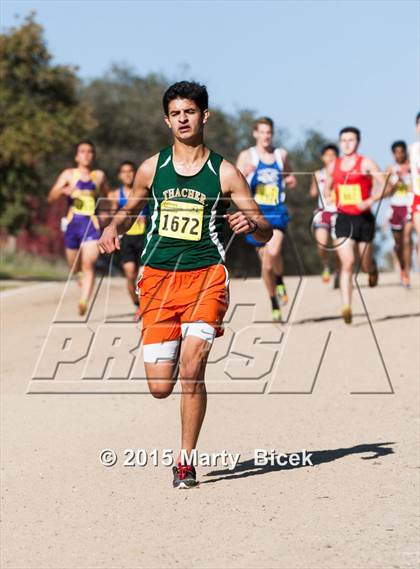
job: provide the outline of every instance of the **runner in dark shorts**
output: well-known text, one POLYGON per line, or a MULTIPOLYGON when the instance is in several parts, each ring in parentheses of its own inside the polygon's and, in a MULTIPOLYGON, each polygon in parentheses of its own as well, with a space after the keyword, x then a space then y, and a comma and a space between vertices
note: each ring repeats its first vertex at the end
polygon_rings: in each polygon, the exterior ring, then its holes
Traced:
MULTIPOLYGON (((146 206, 139 216, 135 219, 133 224, 127 232, 122 237, 120 243, 120 258, 122 266, 127 282, 127 288, 134 305, 139 306, 139 301, 136 289, 136 285, 145 238, 146 226, 148 214, 148 206, 146 206)), ((134 163, 129 161, 123 161, 119 167, 118 176, 121 183, 120 187, 110 193, 109 198, 114 202, 114 213, 127 204, 134 180, 136 171, 136 167, 134 163)))
POLYGON ((369 211, 354 215, 346 214, 338 211, 335 223, 335 235, 337 240, 342 238, 346 239, 350 239, 358 243, 370 243, 373 241, 375 234, 375 219, 372 213, 369 211))
POLYGON ((337 242, 337 251, 341 261, 340 280, 340 287, 343 305, 342 310, 342 316, 346 324, 350 324, 352 320, 352 310, 351 306, 353 269, 356 257, 354 250, 358 250, 362 270, 369 274, 369 286, 373 287, 377 285, 378 277, 378 270, 374 260, 372 243, 375 233, 375 219, 369 208, 384 195, 386 180, 378 165, 372 160, 356 153, 360 142, 360 130, 354 127, 345 127, 340 132, 340 147, 342 158, 337 158, 327 169, 327 179, 325 189, 328 203, 335 202, 338 212, 335 225, 335 234, 337 242))

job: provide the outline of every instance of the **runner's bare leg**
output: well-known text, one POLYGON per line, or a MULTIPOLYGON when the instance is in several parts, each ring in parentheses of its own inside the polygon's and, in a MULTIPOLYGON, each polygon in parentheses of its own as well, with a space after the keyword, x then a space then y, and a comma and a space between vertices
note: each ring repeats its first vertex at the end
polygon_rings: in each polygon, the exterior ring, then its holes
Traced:
POLYGON ((180 378, 182 387, 181 404, 181 412, 182 434, 181 448, 186 450, 189 454, 194 448, 195 449, 206 410, 207 402, 207 395, 204 378, 207 361, 211 346, 206 340, 193 336, 188 336, 182 341, 180 359, 180 378))
POLYGON ((329 231, 324 227, 318 227, 315 231, 315 237, 317 244, 318 254, 323 268, 328 267, 328 254, 327 250, 329 235, 329 231))
POLYGON ((95 265, 99 252, 96 240, 83 243, 81 247, 81 269, 83 273, 83 279, 81 291, 81 299, 88 301, 93 291, 95 276, 95 265))
POLYGON ((138 273, 136 263, 132 262, 127 262, 123 264, 123 268, 126 279, 127 285, 127 289, 131 298, 134 304, 138 299, 136 292, 136 282, 138 273))
POLYGON ((404 223, 403 232, 403 249, 404 271, 406 276, 409 277, 410 271, 411 271, 412 255, 413 244, 412 239, 413 223, 411 221, 404 223))
POLYGON ((284 237, 284 233, 279 230, 273 230, 273 236, 269 242, 264 246, 259 248, 258 251, 261 263, 261 271, 263 280, 270 298, 276 295, 276 276, 279 276, 283 274, 283 261, 281 255, 281 249, 284 237))
POLYGON ((340 278, 340 288, 343 305, 351 306, 352 288, 352 275, 355 258, 354 249, 354 240, 348 239, 340 245, 337 251, 339 256, 341 265, 340 278))

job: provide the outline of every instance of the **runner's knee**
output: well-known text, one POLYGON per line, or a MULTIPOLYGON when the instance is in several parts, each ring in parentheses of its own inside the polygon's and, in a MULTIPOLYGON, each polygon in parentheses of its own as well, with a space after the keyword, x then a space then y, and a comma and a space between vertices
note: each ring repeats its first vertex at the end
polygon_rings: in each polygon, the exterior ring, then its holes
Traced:
POLYGON ((341 259, 341 270, 345 272, 351 272, 353 268, 354 263, 354 259, 350 258, 352 259, 341 259))
POLYGON ((152 396, 158 399, 163 399, 168 397, 172 393, 174 386, 174 382, 165 382, 156 380, 151 382, 149 379, 149 390, 152 396))
POLYGON ((208 354, 208 350, 197 350, 193 353, 192 350, 188 350, 181 354, 180 363, 180 378, 183 386, 183 390, 194 392, 200 388, 200 384, 204 383, 198 378, 202 377, 201 372, 205 365, 207 360, 208 354))
POLYGON ((93 261, 90 259, 83 259, 82 257, 81 268, 83 272, 93 271, 94 269, 94 261, 93 261))
POLYGON ((187 366, 185 367, 181 367, 181 377, 180 377, 182 388, 182 393, 193 395, 201 393, 205 391, 205 384, 202 378, 199 379, 200 375, 200 367, 187 366))
POLYGON ((191 382, 195 381, 199 374, 201 368, 203 364, 204 358, 198 357, 192 358, 188 358, 188 360, 185 356, 181 357, 180 364, 180 374, 181 380, 185 380, 191 382))
POLYGON ((271 255, 267 254, 264 257, 262 265, 262 269, 266 271, 272 271, 274 266, 274 259, 271 255))
POLYGON ((132 281, 136 280, 137 274, 135 270, 129 269, 124 269, 125 275, 128 280, 132 281))

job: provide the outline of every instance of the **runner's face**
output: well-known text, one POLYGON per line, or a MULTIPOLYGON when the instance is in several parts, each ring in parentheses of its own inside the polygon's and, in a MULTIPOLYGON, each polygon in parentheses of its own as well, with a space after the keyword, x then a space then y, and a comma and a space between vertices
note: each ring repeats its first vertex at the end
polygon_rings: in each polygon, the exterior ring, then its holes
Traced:
POLYGON ((82 144, 78 147, 75 159, 76 163, 80 166, 86 167, 90 167, 93 163, 95 154, 93 147, 88 144, 82 144))
POLYGON ((264 124, 259 124, 255 130, 254 128, 253 135, 257 144, 265 148, 271 147, 273 138, 273 132, 272 128, 268 125, 264 124))
POLYGON ((349 132, 344 132, 340 137, 340 149, 343 155, 347 156, 352 154, 356 152, 358 147, 359 142, 358 142, 356 134, 349 132))
POLYGON ((327 166, 334 161, 337 157, 336 153, 335 151, 331 149, 328 149, 323 153, 321 158, 324 165, 325 166, 327 166))
POLYGON ((397 147, 396 147, 393 153, 395 158, 396 163, 401 164, 405 163, 407 159, 407 155, 403 147, 399 146, 397 147))
POLYGON ((119 173, 119 179, 121 183, 127 187, 132 187, 134 180, 135 174, 135 170, 129 165, 123 165, 120 170, 119 173))
POLYGON ((180 141, 187 142, 194 139, 198 136, 202 135, 205 123, 207 122, 209 115, 208 109, 202 112, 194 101, 189 99, 182 99, 178 98, 169 102, 168 114, 165 118, 165 122, 172 131, 174 137, 180 141))
POLYGON ((416 130, 419 135, 420 135, 420 120, 418 120, 416 124, 416 130))

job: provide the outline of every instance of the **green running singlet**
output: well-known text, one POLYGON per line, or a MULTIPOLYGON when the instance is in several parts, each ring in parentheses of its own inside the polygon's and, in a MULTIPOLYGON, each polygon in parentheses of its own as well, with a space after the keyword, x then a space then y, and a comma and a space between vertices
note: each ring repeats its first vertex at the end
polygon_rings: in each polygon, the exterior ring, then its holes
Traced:
POLYGON ((192 176, 182 176, 176 173, 172 159, 172 145, 160 151, 155 174, 152 185, 150 205, 151 214, 150 223, 141 260, 143 265, 171 271, 192 270, 225 262, 223 239, 224 215, 229 205, 228 200, 223 199, 220 182, 220 167, 223 157, 212 151, 200 171, 192 176))

